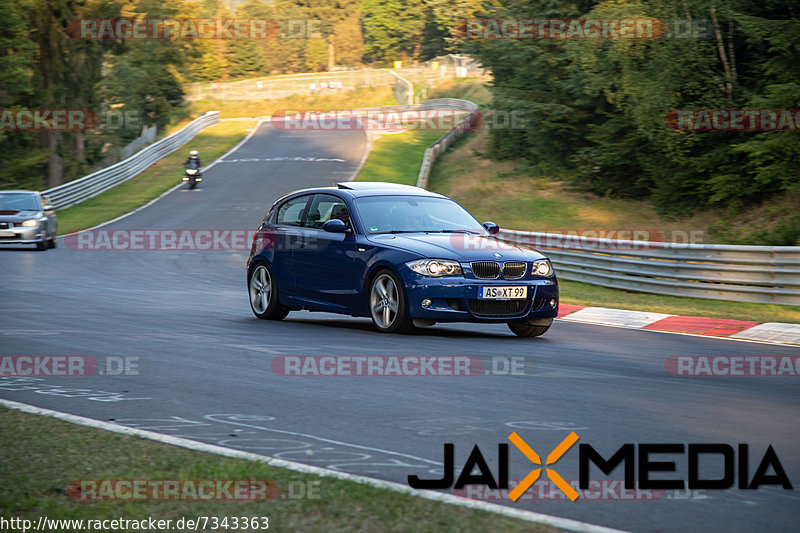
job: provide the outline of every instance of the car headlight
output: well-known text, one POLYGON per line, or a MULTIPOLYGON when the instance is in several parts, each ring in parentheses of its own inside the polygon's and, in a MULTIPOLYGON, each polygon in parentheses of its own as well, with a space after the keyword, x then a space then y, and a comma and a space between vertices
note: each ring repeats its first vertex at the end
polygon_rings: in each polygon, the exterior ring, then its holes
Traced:
POLYGON ((536 261, 532 263, 532 275, 537 276, 549 277, 553 275, 554 270, 550 261, 546 259, 536 261))
POLYGON ((36 219, 30 219, 25 221, 21 223, 23 227, 34 227, 38 226, 40 220, 36 219))
POLYGON ((462 269, 459 263, 454 261, 435 259, 423 259, 406 263, 407 266, 415 272, 422 275, 432 277, 454 276, 463 274, 462 269))

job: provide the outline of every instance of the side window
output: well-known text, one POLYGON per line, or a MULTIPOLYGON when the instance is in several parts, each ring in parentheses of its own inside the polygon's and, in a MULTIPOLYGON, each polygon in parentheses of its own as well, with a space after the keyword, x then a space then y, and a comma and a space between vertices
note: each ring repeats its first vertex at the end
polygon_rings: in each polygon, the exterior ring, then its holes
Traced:
POLYGON ((326 194, 317 194, 312 201, 306 218, 305 225, 308 228, 321 229, 323 224, 332 219, 340 219, 352 229, 349 212, 345 201, 338 196, 326 194))
POLYGON ((302 226, 302 217, 310 196, 303 196, 289 200, 279 207, 277 217, 277 224, 281 225, 298 226, 302 226))

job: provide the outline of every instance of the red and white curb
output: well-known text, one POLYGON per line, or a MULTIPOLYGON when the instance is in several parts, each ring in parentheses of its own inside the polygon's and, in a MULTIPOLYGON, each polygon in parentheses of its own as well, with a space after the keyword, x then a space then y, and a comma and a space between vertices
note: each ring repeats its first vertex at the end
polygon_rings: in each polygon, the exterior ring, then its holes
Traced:
POLYGON ((685 334, 716 337, 789 345, 800 345, 800 324, 784 323, 761 323, 750 321, 683 316, 650 312, 561 304, 559 308, 559 318, 568 321, 685 334))

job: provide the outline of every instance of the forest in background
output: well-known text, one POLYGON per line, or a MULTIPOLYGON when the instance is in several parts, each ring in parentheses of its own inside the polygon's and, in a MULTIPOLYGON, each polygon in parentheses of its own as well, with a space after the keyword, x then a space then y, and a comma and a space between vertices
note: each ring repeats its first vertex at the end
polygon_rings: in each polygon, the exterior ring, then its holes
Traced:
MULTIPOLYGON (((665 114, 674 109, 800 109, 800 5, 794 0, 645 0, 629 2, 611 1, 504 0, 492 17, 577 18, 654 18, 665 21, 703 21, 706 30, 695 37, 628 40, 469 40, 464 48, 493 72, 494 109, 516 112, 524 128, 493 131, 490 154, 496 158, 521 158, 532 171, 566 179, 585 190, 614 197, 651 199, 663 214, 685 215, 707 208, 742 210, 776 196, 791 193, 800 202, 800 124, 792 131, 677 131, 665 125, 665 114)), ((800 205, 787 229, 786 242, 800 240, 800 205)))
POLYGON ((0 188, 47 188, 81 176, 108 159, 110 153, 139 136, 144 126, 158 125, 159 131, 187 116, 183 85, 195 81, 228 80, 274 74, 326 71, 330 67, 390 66, 394 60, 413 62, 428 59, 451 49, 446 39, 460 12, 452 6, 478 4, 474 1, 414 0, 399 2, 380 0, 69 0, 0 0, 0 100, 0 109, 90 109, 99 117, 97 128, 87 131, 53 131, 31 132, 0 129, 0 188), (278 23, 284 34, 265 40, 231 39, 163 40, 89 40, 73 38, 68 29, 71 21, 90 18, 111 19, 123 17, 152 19, 265 18, 278 23))
MULTIPOLYGON (((513 113, 521 128, 492 131, 488 158, 518 160, 527 173, 552 176, 599 195, 652 200, 661 213, 678 216, 709 208, 722 208, 734 213, 776 198, 800 198, 800 131, 677 131, 665 125, 665 114, 676 109, 800 109, 800 17, 796 0, 639 0, 635 1, 547 0, 234 0, 0 0, 0 108, 87 109, 131 113, 135 128, 100 127, 86 132, 38 132, 0 131, 0 187, 45 188, 82 175, 105 159, 110 146, 122 146, 140 134, 142 126, 158 125, 160 130, 187 115, 183 86, 186 82, 231 79, 281 73, 322 71, 335 67, 389 66, 394 60, 422 61, 450 51, 475 56, 492 74, 493 109, 513 113), (180 18, 232 17, 269 18, 278 22, 316 20, 315 32, 263 40, 81 40, 69 38, 65 29, 71 19, 115 17, 180 18), (463 18, 654 18, 666 21, 704 21, 706 32, 701 36, 630 40, 476 40, 465 38, 463 18)), ((781 243, 800 239, 800 209, 787 218, 781 243)))

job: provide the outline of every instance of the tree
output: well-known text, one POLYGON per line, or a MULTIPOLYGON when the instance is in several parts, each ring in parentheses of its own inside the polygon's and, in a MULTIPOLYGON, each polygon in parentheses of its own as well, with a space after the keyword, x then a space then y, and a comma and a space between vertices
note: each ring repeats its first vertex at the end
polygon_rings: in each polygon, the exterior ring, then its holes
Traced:
POLYGON ((338 24, 359 10, 359 0, 296 0, 294 3, 303 10, 304 14, 311 19, 319 20, 319 30, 327 44, 328 50, 328 58, 327 62, 328 70, 330 70, 335 66, 336 54, 335 50, 336 46, 336 38, 335 29, 338 24))
POLYGON ((492 17, 624 18, 650 17, 665 21, 707 20, 707 37, 669 35, 660 39, 629 40, 525 41, 465 41, 461 48, 475 55, 494 73, 493 96, 496 109, 515 112, 527 121, 525 131, 493 131, 491 148, 494 157, 522 157, 537 170, 569 176, 578 185, 594 193, 652 199, 662 212, 685 213, 708 206, 726 206, 737 209, 785 190, 800 180, 800 143, 794 132, 724 132, 676 131, 665 124, 666 113, 678 109, 774 108, 793 109, 800 107, 799 87, 800 25, 791 0, 764 3, 753 0, 730 0, 721 5, 713 0, 650 0, 638 2, 579 2, 568 7, 554 0, 506 0, 492 17))
POLYGON ((422 38, 425 26, 425 5, 424 0, 411 0, 401 3, 390 0, 363 0, 363 21, 365 45, 364 53, 367 58, 382 64, 386 64, 394 60, 401 60, 408 59, 417 60, 421 52, 422 38))
POLYGON ((360 10, 354 10, 345 18, 336 23, 333 30, 334 42, 337 58, 337 63, 344 65, 351 66, 360 64, 362 59, 364 43, 361 25, 361 14, 360 10))

